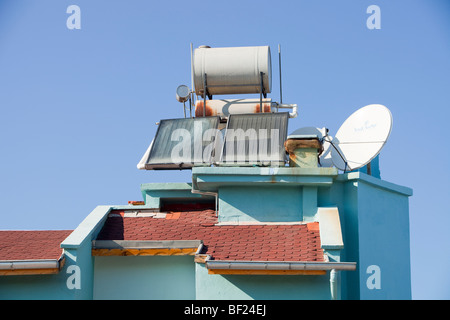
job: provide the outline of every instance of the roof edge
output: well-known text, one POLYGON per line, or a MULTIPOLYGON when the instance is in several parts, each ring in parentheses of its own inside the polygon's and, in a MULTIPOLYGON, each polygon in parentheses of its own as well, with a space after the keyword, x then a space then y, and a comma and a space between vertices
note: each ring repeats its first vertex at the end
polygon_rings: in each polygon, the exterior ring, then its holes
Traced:
POLYGON ((60 254, 62 255, 57 259, 33 259, 11 260, 0 260, 0 271, 4 271, 29 270, 55 269, 59 271, 64 264, 65 258, 64 254, 60 254))
POLYGON ((180 249, 185 248, 198 248, 203 242, 200 240, 143 240, 139 241, 131 240, 93 240, 92 243, 92 249, 171 249, 176 248, 180 249))
POLYGON ((232 261, 224 260, 208 260, 207 258, 206 265, 207 269, 226 269, 249 270, 334 270, 343 270, 352 271, 356 270, 356 262, 326 262, 304 261, 250 261, 236 260, 232 261))
POLYGON ((344 181, 358 180, 373 186, 403 195, 409 197, 413 195, 413 189, 405 186, 398 185, 388 181, 379 179, 362 172, 350 172, 338 176, 337 180, 344 181))
POLYGON ((108 216, 109 212, 112 210, 113 206, 97 206, 80 224, 61 244, 61 248, 66 249, 75 249, 80 247, 85 240, 91 240, 97 229, 102 227, 104 222, 108 216))

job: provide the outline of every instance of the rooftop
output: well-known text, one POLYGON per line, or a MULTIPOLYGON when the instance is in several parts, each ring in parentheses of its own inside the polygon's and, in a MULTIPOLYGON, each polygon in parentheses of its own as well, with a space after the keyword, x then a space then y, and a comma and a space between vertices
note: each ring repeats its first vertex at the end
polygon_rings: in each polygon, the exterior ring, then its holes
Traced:
POLYGON ((56 231, 51 230, 47 231, 0 231, 0 275, 19 275, 42 274, 54 274, 59 272, 64 264, 65 259, 63 250, 60 245, 63 240, 73 231, 69 230, 58 230, 56 231))
POLYGON ((110 212, 104 225, 96 240, 137 241, 161 241, 174 240, 178 241, 193 240, 200 240, 203 244, 201 251, 196 253, 209 255, 211 260, 256 261, 301 261, 324 262, 324 253, 321 247, 319 231, 319 223, 233 223, 219 223, 215 211, 210 209, 199 209, 191 208, 193 211, 139 212, 114 210, 110 212))
POLYGON ((38 260, 47 259, 56 260, 60 258, 63 252, 63 251, 59 244, 73 231, 69 230, 48 230, 44 231, 0 231, 0 261, 27 260, 38 260))

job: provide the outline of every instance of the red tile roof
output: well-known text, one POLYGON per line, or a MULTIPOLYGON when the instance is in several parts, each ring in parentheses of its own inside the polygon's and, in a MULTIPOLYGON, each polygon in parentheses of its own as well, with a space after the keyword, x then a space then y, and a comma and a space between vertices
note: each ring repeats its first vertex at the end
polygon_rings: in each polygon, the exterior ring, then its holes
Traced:
POLYGON ((246 225, 217 225, 218 221, 214 210, 200 210, 202 211, 173 212, 163 215, 136 217, 129 216, 119 211, 112 211, 107 219, 103 228, 96 239, 99 240, 202 240, 204 244, 204 253, 210 255, 212 259, 219 260, 273 261, 324 261, 324 255, 320 242, 318 223, 306 224, 268 224, 246 225))
POLYGON ((63 251, 60 247, 61 242, 73 231, 69 230, 51 230, 49 231, 0 231, 0 261, 23 260, 34 260, 45 259, 56 260, 60 258, 63 251))

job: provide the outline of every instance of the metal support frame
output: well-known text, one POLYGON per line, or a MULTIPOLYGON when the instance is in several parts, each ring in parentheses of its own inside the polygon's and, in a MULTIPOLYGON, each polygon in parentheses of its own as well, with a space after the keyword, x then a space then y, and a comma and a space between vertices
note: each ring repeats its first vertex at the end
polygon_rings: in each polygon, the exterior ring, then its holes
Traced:
POLYGON ((190 118, 192 118, 192 95, 193 97, 192 92, 190 92, 189 97, 189 104, 190 114, 190 118))
POLYGON ((281 67, 281 47, 279 43, 278 47, 279 57, 279 73, 280 89, 280 104, 283 104, 282 93, 282 84, 281 67))
POLYGON ((204 89, 203 96, 204 103, 203 104, 203 117, 207 116, 206 115, 206 96, 208 96, 209 100, 212 100, 212 96, 213 95, 209 94, 207 87, 207 75, 208 74, 204 73, 203 82, 204 89))
POLYGON ((262 114, 263 110, 262 97, 266 98, 267 96, 267 95, 264 89, 263 79, 264 73, 262 72, 260 72, 260 111, 262 114))

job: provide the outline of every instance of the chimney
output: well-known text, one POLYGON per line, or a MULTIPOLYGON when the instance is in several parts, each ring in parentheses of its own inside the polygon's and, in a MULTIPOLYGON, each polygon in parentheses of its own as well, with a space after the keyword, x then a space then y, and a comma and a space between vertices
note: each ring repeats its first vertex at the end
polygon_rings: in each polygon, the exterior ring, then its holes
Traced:
POLYGON ((304 136, 298 135, 293 136, 289 136, 284 144, 285 148, 289 155, 289 167, 313 168, 318 167, 318 156, 323 152, 323 148, 322 144, 317 137, 304 136))

